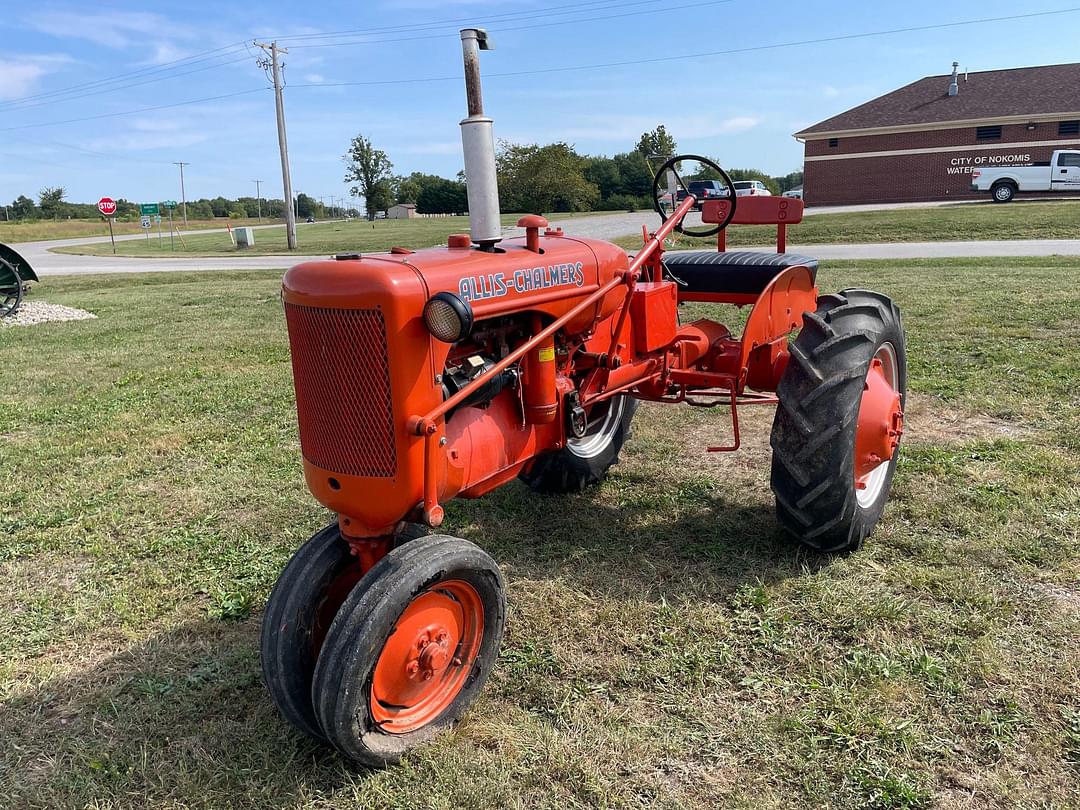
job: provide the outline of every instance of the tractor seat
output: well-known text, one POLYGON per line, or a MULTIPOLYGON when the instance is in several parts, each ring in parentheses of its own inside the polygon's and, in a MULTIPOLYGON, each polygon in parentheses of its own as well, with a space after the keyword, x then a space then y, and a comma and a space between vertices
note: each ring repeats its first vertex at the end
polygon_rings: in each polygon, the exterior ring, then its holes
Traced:
POLYGON ((719 252, 715 251, 674 251, 664 253, 662 261, 669 274, 686 285, 679 284, 680 291, 691 293, 715 293, 760 294, 774 277, 781 271, 792 266, 802 265, 807 267, 815 280, 818 267, 817 259, 795 254, 746 251, 719 252))

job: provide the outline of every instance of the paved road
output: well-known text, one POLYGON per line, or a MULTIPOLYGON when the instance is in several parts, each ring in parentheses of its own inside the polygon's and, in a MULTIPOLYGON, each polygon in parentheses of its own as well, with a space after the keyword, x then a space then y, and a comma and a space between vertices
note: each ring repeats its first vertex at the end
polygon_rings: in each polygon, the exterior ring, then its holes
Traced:
MULTIPOLYGON (((153 259, 104 256, 85 256, 50 252, 56 247, 107 241, 106 237, 20 243, 15 245, 39 275, 193 271, 206 270, 285 269, 297 263, 327 257, 300 255, 249 255, 205 258, 187 257, 153 259)), ((920 258, 1037 256, 1061 255, 1080 256, 1080 239, 1057 240, 966 241, 840 245, 789 245, 789 252, 798 252, 824 259, 897 259, 920 258)), ((610 239, 640 232, 643 224, 653 229, 659 220, 654 212, 635 212, 564 219, 557 222, 567 233, 591 238, 610 239)), ((889 206, 846 206, 842 210, 879 210, 909 207, 933 207, 942 203, 915 203, 889 206)), ((831 208, 807 209, 807 216, 838 210, 831 208)), ((505 236, 522 235, 521 229, 504 227, 505 236)), ((121 240, 145 238, 137 234, 116 237, 121 240)), ((198 231, 192 233, 209 233, 215 231, 198 231)))

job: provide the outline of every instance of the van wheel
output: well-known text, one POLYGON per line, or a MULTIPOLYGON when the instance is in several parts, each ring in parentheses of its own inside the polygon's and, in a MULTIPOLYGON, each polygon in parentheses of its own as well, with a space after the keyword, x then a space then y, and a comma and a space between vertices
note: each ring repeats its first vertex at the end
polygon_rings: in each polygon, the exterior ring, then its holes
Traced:
POLYGON ((1010 202, 1014 199, 1017 189, 1015 185, 1009 182, 996 184, 992 189, 992 198, 995 203, 1005 203, 1010 202))

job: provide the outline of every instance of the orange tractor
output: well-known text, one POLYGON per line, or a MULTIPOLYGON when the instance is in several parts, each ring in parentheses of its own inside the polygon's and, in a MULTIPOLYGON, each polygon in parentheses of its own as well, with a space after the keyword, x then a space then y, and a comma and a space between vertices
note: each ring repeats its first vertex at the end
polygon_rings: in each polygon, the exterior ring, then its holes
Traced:
POLYGON ((498 566, 483 550, 465 540, 436 533, 451 497, 476 498, 519 477, 538 493, 577 492, 604 479, 626 441, 639 401, 729 407, 734 428, 730 451, 739 447, 738 411, 743 405, 778 404, 772 430, 772 482, 779 522, 795 539, 824 552, 857 549, 881 518, 897 459, 905 392, 905 340, 898 308, 881 293, 860 290, 818 295, 815 260, 783 252, 786 225, 801 220, 801 200, 739 197, 724 170, 696 156, 673 156, 659 171, 653 184, 662 223, 633 258, 613 243, 569 236, 537 216, 522 217, 523 238, 501 239, 491 119, 483 114, 478 64, 484 31, 462 30, 469 117, 461 122, 472 234, 451 236, 446 247, 338 257, 294 266, 283 278, 283 298, 290 342, 305 479, 312 494, 339 517, 305 544, 288 563, 269 600, 262 632, 263 677, 274 701, 289 723, 362 763, 383 766, 459 717, 481 688, 497 657, 505 618, 505 585, 498 566), (775 222, 780 250, 775 254, 724 251, 724 228, 731 222, 775 222), (679 306, 689 301, 751 306, 740 337, 713 320, 680 321, 679 306), (724 185, 720 193, 698 201, 681 179, 692 160, 724 185), (674 231, 718 237, 718 250, 663 253, 663 242, 674 231))

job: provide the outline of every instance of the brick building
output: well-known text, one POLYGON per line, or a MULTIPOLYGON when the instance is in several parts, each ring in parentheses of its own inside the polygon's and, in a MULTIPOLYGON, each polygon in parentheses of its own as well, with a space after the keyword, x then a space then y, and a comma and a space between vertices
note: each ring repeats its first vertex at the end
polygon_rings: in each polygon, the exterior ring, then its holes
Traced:
POLYGON ((1056 148, 1080 148, 1080 63, 966 73, 956 72, 922 79, 795 133, 795 137, 805 144, 804 199, 808 205, 964 199, 981 196, 970 192, 971 172, 981 166, 1000 164, 1030 164, 1048 160, 1056 148))

